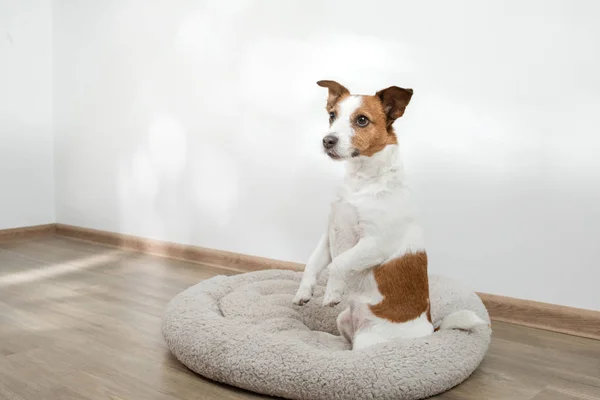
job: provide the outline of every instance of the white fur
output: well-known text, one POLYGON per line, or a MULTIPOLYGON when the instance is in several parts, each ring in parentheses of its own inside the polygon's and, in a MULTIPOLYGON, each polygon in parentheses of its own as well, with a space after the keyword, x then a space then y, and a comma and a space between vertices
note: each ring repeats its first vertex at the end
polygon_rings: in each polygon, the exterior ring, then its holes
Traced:
POLYGON ((383 319, 379 319, 378 323, 374 323, 366 326, 361 329, 354 332, 354 336, 352 341, 353 349, 357 350, 369 347, 394 339, 406 339, 420 337, 429 335, 433 333, 433 328, 428 320, 425 312, 418 317, 412 320, 402 323, 392 323, 383 319))
MULTIPOLYGON (((319 274, 328 266, 329 274, 323 305, 332 306, 340 302, 343 294, 347 291, 351 306, 338 316, 338 326, 341 334, 352 340, 354 348, 362 348, 395 338, 412 338, 432 334, 433 327, 424 314, 413 320, 402 323, 394 323, 373 315, 368 306, 380 303, 383 299, 372 273, 373 267, 411 251, 416 252, 425 248, 423 233, 410 204, 410 193, 405 185, 401 168, 397 163, 398 153, 397 145, 389 145, 371 157, 363 156, 352 158, 351 138, 354 134, 351 117, 362 102, 361 96, 350 96, 340 102, 337 116, 328 133, 337 135, 339 139, 336 150, 337 155, 346 159, 346 175, 332 204, 327 231, 323 234, 307 264, 294 303, 300 305, 310 301, 319 274)), ((447 326, 468 327, 476 320, 463 316, 451 319, 447 326)))
POLYGON ((467 310, 461 310, 452 313, 445 317, 442 322, 440 326, 440 330, 449 330, 454 329, 469 330, 478 325, 488 324, 479 317, 473 311, 467 310))
POLYGON ((337 137, 339 141, 337 143, 335 152, 339 157, 344 158, 350 157, 353 149, 352 148, 351 140, 355 133, 351 119, 354 112, 359 108, 362 103, 362 96, 355 96, 353 95, 346 98, 338 103, 338 112, 335 119, 326 135, 333 135, 337 137))

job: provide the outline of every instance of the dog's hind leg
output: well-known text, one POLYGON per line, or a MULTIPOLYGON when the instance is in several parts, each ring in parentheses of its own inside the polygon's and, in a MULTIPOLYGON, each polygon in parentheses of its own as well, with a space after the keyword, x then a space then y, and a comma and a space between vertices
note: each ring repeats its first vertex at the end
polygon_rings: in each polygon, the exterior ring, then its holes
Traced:
POLYGON ((341 336, 345 337, 348 342, 352 344, 352 340, 354 333, 353 325, 352 320, 351 307, 347 307, 346 309, 339 314, 336 321, 337 323, 338 330, 341 336))

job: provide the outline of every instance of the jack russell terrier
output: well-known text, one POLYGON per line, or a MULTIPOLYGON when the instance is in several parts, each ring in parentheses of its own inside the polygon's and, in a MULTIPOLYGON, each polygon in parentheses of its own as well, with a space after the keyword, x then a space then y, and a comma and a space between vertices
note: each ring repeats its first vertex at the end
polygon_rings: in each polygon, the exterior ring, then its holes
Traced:
MULTIPOLYGON (((329 275, 323 302, 323 306, 334 306, 340 303, 342 295, 347 290, 350 305, 337 318, 338 331, 352 344, 352 349, 360 349, 393 339, 422 337, 434 333, 434 327, 431 320, 427 263, 423 232, 411 208, 409 191, 405 184, 401 169, 396 164, 398 156, 398 141, 392 125, 396 119, 402 116, 413 94, 413 90, 392 86, 373 95, 353 95, 342 85, 333 81, 318 81, 319 86, 329 89, 326 109, 329 114, 329 130, 323 139, 323 149, 331 159, 346 161, 346 174, 337 198, 332 204, 327 230, 322 236, 307 264, 298 290, 293 302, 300 306, 310 301, 319 275, 328 266, 329 275)), ((485 322, 473 312, 465 310, 453 313, 445 318, 438 329, 470 329, 485 322)))

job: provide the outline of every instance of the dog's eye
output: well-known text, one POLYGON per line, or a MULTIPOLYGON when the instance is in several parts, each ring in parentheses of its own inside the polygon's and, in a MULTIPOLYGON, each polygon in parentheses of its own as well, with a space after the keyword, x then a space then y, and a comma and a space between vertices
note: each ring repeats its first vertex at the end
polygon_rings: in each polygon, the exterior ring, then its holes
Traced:
POLYGON ((335 119, 335 112, 330 112, 329 115, 329 119, 330 123, 334 121, 335 119))
POLYGON ((368 125, 370 121, 369 120, 367 117, 361 115, 361 116, 358 117, 356 121, 357 125, 361 127, 364 127, 368 125))

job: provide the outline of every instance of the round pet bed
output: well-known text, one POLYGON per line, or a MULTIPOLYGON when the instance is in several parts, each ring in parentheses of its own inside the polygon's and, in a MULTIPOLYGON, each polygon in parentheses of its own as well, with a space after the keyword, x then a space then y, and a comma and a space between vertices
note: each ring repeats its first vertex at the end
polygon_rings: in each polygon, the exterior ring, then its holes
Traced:
MULTIPOLYGON (((337 333, 336 316, 346 307, 343 303, 335 307, 322 307, 324 280, 320 280, 313 299, 304 306, 293 305, 292 300, 301 279, 301 272, 277 270, 268 270, 232 276, 217 276, 189 288, 174 298, 168 305, 162 327, 164 339, 174 356, 190 369, 210 379, 260 393, 292 399, 421 399, 443 392, 462 382, 474 371, 482 360, 490 344, 491 330, 486 324, 469 332, 457 330, 440 331, 423 338, 393 341, 362 350, 349 351, 350 345, 337 333)), ((489 316, 479 297, 472 291, 447 278, 430 276, 431 311, 434 324, 453 311, 465 309, 472 310, 488 322, 489 316)))

